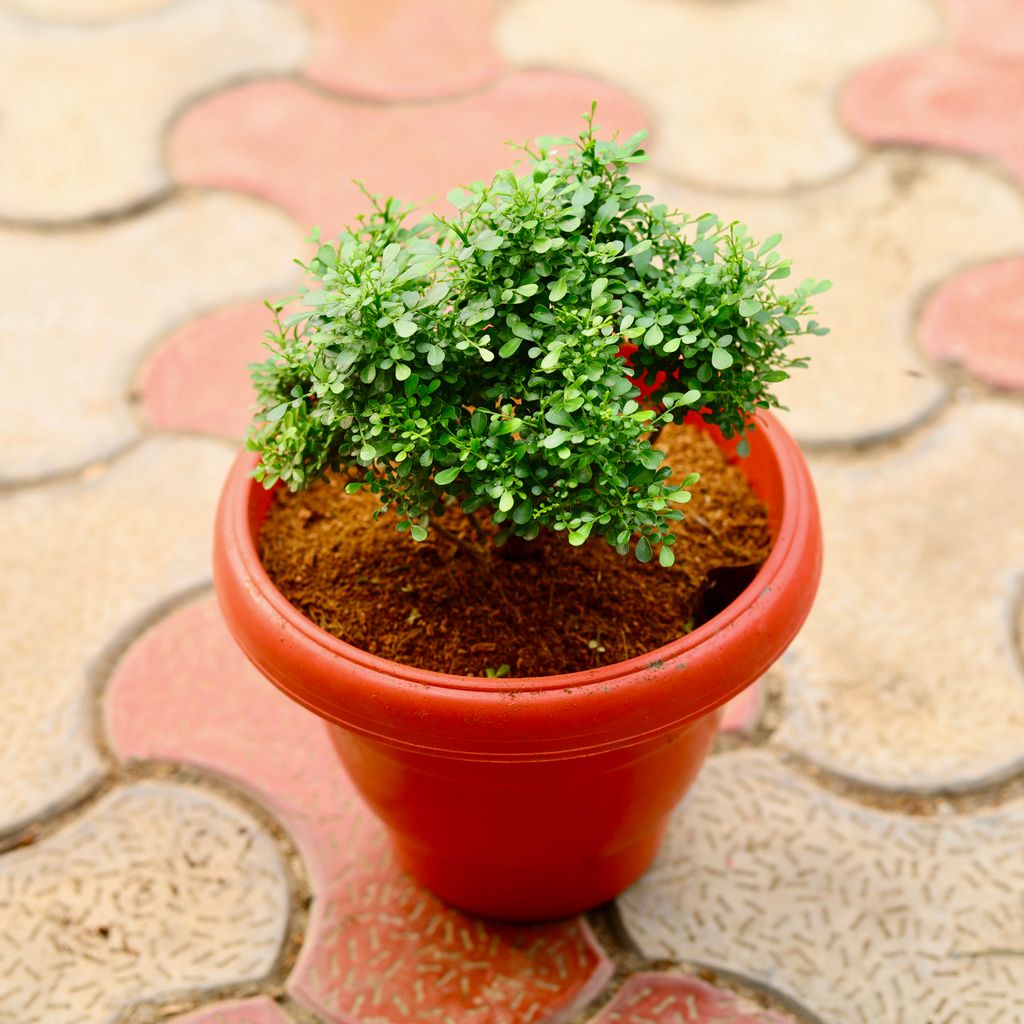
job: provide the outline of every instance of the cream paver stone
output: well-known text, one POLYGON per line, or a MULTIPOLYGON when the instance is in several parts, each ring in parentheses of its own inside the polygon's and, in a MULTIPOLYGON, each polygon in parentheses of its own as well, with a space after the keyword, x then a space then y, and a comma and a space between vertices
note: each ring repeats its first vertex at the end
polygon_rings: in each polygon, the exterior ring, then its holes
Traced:
POLYGON ((160 143, 170 117, 190 100, 246 76, 299 70, 305 61, 309 33, 300 13, 278 0, 179 0, 146 16, 108 24, 75 27, 26 18, 0 8, 0 62, 4 83, 0 101, 0 216, 9 220, 64 221, 123 209, 151 197, 167 184, 160 143))
POLYGON ((219 491, 230 462, 231 449, 220 442, 195 438, 155 438, 140 445, 110 466, 58 484, 25 490, 0 498, 0 561, 4 580, 0 592, 0 737, 0 835, 78 796, 102 775, 103 766, 94 744, 89 672, 96 658, 159 603, 208 579, 211 524, 219 491))
POLYGON ((1024 888, 1024 804, 1017 802, 997 811, 970 816, 910 817, 870 809, 839 798, 788 769, 766 751, 746 751, 712 758, 670 824, 666 842, 650 871, 618 900, 625 927, 646 956, 686 959, 739 974, 786 996, 827 1024, 1014 1024, 1024 1018, 1024 959, 1013 952, 1020 949, 1020 893, 1024 888))
POLYGON ((654 157, 660 168, 705 186, 773 191, 830 177, 854 165, 862 150, 843 130, 833 110, 833 92, 859 66, 883 55, 939 39, 941 23, 936 10, 924 0, 743 0, 739 2, 709 2, 705 0, 632 0, 626 11, 618 0, 519 0, 500 9, 497 42, 512 64, 579 70, 617 83, 648 105, 657 129, 654 157))
POLYGON ((1024 476, 1020 471, 1024 442, 1024 408, 1009 403, 981 402, 953 407, 939 424, 892 452, 849 459, 837 456, 813 458, 812 467, 822 509, 826 554, 822 585, 810 618, 782 664, 786 688, 782 721, 772 740, 833 771, 882 788, 923 790, 974 786, 1024 767, 1024 668, 1014 628, 1024 564, 1024 476))
POLYGON ((218 796, 167 784, 141 783, 113 791, 80 819, 37 845, 5 855, 0 865, 0 1024, 104 1024, 117 1018, 121 1009, 143 999, 159 999, 180 991, 259 979, 273 967, 288 923, 289 889, 281 858, 273 842, 254 819, 218 796))
POLYGON ((213 193, 188 193, 137 217, 113 224, 55 233, 0 229, 0 269, 5 305, 0 321, 0 378, 5 384, 4 415, 0 423, 0 480, 33 479, 111 454, 138 436, 139 426, 127 400, 134 372, 143 355, 169 328, 227 302, 283 293, 300 279, 291 257, 302 250, 303 233, 282 213, 250 197, 213 193))
POLYGON ((8 0, 16 10, 22 10, 35 16, 79 23, 112 20, 149 12, 180 0, 8 0))
POLYGON ((928 291, 958 268, 1018 251, 1024 246, 1024 204, 1018 191, 991 169, 960 157, 895 150, 877 153, 841 179, 791 197, 761 197, 679 188, 647 170, 636 174, 654 196, 695 215, 711 209, 727 220, 743 220, 756 238, 782 232, 781 254, 793 260, 794 276, 778 283, 784 287, 811 275, 835 281, 832 291, 815 297, 820 321, 832 330, 823 338, 796 339, 793 352, 811 355, 811 366, 775 388, 789 412, 784 415, 788 427, 805 443, 822 445, 873 440, 907 429, 930 415, 944 400, 946 390, 913 342, 919 307, 928 291))

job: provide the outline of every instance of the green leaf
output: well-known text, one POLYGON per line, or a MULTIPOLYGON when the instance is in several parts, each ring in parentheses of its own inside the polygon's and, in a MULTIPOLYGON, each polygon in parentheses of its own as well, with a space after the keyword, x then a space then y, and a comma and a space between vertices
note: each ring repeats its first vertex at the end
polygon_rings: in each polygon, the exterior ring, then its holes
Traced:
POLYGON ((742 316, 752 316, 760 311, 762 307, 760 302, 755 299, 744 298, 739 301, 739 311, 742 316))
POLYGON ((504 237, 492 230, 484 230, 472 238, 473 244, 479 249, 486 251, 494 251, 501 247, 504 241, 504 237))
POLYGON ((653 347, 659 344, 663 339, 663 331, 659 325, 653 324, 646 332, 643 340, 645 345, 649 347, 653 347))
POLYGON ((550 449, 557 448, 564 444, 571 436, 566 430, 558 429, 551 434, 544 438, 541 444, 543 448, 550 449))
POLYGON ((769 236, 760 247, 757 252, 757 256, 760 257, 776 247, 782 239, 782 235, 778 233, 769 236))
POLYGON ((711 360, 713 366, 718 370, 724 370, 729 368, 733 363, 733 358, 727 349, 716 347, 712 347, 711 360))
POLYGON ((403 338, 407 338, 413 335, 418 330, 417 325, 414 321, 408 320, 400 320, 394 323, 394 327, 397 334, 403 338))
POLYGON ((515 503, 514 495, 505 490, 500 496, 498 505, 499 511, 504 512, 511 510, 515 503))
POLYGON ((523 339, 519 337, 514 337, 508 341, 499 349, 498 353, 501 358, 507 358, 514 354, 520 347, 523 339))
POLYGON ((451 483, 458 477, 462 467, 460 466, 453 466, 437 473, 434 477, 434 482, 440 486, 445 486, 451 483))
POLYGON ((411 535, 416 542, 422 542, 427 539, 428 533, 425 528, 417 524, 412 526, 410 531, 411 535))
POLYGON ((267 413, 265 419, 269 423, 278 421, 284 416, 292 402, 284 402, 274 407, 267 413))
POLYGON ((604 292, 607 286, 608 282, 607 278, 602 277, 594 281, 591 286, 591 302, 596 301, 604 292))
POLYGON ((713 241, 709 239, 700 239, 694 242, 694 249, 706 264, 712 264, 715 259, 715 246, 713 241))
POLYGON ((638 561, 645 563, 650 562, 653 556, 653 551, 650 543, 646 536, 641 536, 636 543, 635 556, 638 561))
POLYGON ((377 457, 377 452, 374 446, 369 444, 364 444, 359 451, 359 457, 360 461, 369 462, 373 461, 377 457))
POLYGON ((675 561, 675 556, 671 548, 664 544, 662 544, 659 551, 659 562, 663 567, 667 568, 673 565, 675 561))
POLYGON ((560 279, 551 286, 549 290, 549 299, 554 302, 558 301, 566 295, 568 288, 566 281, 564 279, 560 279))

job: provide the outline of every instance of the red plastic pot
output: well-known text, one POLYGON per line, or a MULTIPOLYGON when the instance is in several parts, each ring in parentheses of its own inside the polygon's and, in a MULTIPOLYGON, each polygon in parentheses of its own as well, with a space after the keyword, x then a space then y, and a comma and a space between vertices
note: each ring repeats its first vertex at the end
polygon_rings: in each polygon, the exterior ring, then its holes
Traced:
MULTIPOLYGON (((787 647, 808 614, 821 572, 820 520, 808 469, 794 441, 769 414, 749 436, 751 455, 737 462, 768 508, 775 544, 753 582, 726 609, 693 632, 644 656, 586 672, 547 677, 488 679, 447 675, 393 663, 347 644, 317 627, 283 598, 260 564, 255 541, 272 496, 249 477, 257 456, 241 453, 227 479, 217 516, 214 561, 215 585, 227 623, 247 656, 282 691, 327 721, 336 749, 358 790, 392 833, 398 856, 408 870, 441 898, 468 911, 505 919, 534 920, 560 916, 598 905, 622 891, 646 869, 658 848, 669 814, 691 784, 710 747, 722 705, 759 677, 787 647)), ((727 453, 735 449, 713 428, 705 427, 727 453)))

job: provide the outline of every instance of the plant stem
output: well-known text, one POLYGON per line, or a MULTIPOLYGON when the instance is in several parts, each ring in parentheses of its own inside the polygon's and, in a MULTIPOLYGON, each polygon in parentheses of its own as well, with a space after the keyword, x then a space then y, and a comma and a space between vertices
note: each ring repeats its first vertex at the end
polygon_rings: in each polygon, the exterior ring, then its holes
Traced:
POLYGON ((442 526, 435 520, 431 522, 431 527, 448 540, 465 552, 480 561, 487 561, 487 556, 484 550, 471 544, 442 526))

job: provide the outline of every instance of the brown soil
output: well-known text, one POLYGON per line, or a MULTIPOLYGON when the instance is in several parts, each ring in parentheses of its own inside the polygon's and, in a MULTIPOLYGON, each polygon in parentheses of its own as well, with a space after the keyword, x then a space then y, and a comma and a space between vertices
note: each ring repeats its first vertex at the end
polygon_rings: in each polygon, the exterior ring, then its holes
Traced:
MULTIPOLYGON (((702 473, 683 521, 677 527, 676 564, 667 569, 620 555, 597 536, 580 548, 570 547, 564 534, 547 533, 528 547, 535 560, 513 562, 492 549, 480 559, 433 530, 422 544, 395 530, 392 515, 370 518, 379 501, 370 494, 347 495, 340 481, 324 481, 300 493, 279 492, 260 534, 260 555, 269 575, 285 597, 325 630, 360 648, 398 662, 458 675, 547 675, 581 670, 637 656, 682 636, 723 607, 747 583, 770 549, 766 512, 739 470, 728 464, 708 436, 691 427, 669 427, 656 445, 668 453, 668 465, 702 473)), ((442 526, 471 545, 477 540, 460 512, 445 515, 442 526)))

